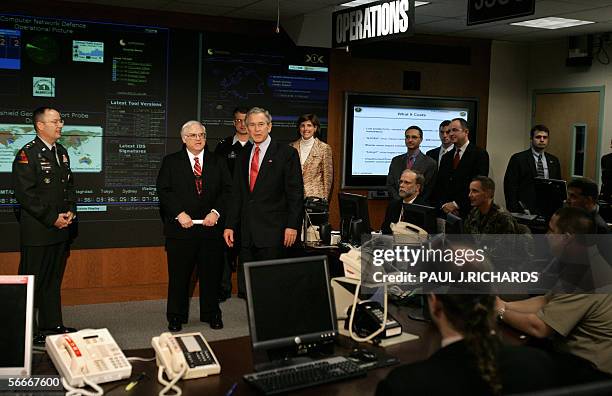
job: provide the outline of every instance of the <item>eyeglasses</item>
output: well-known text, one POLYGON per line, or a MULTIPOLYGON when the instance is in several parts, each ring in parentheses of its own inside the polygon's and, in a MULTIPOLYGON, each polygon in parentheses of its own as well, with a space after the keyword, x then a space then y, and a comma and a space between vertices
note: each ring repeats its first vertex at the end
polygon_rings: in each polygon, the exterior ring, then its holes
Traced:
POLYGON ((202 133, 193 133, 191 134, 186 134, 185 136, 189 139, 194 139, 192 140, 198 139, 202 139, 206 138, 206 134, 202 133))
POLYGON ((56 125, 63 125, 65 123, 64 119, 58 119, 60 120, 44 121, 40 121, 43 123, 50 123, 56 125))
POLYGON ((257 123, 248 123, 246 127, 253 128, 257 127, 262 128, 270 123, 267 122, 261 122, 257 123))
POLYGON ((234 122, 238 124, 242 123, 243 124, 244 124, 246 119, 234 119, 234 122))

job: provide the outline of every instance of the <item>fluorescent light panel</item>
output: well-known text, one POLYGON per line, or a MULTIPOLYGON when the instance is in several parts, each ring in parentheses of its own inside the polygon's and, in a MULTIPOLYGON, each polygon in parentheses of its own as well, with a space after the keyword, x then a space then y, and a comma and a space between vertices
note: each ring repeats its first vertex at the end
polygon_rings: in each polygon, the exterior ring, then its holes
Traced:
MULTIPOLYGON (((370 3, 374 1, 372 0, 354 0, 349 2, 338 5, 341 7, 355 7, 360 5, 370 3)), ((424 1, 415 1, 415 7, 426 5, 431 3, 432 2, 424 1)))
POLYGON ((547 17, 545 18, 541 18, 512 23, 509 24, 511 25, 529 27, 535 28, 548 29, 558 29, 565 28, 582 25, 595 23, 596 22, 562 18, 556 17, 547 17))

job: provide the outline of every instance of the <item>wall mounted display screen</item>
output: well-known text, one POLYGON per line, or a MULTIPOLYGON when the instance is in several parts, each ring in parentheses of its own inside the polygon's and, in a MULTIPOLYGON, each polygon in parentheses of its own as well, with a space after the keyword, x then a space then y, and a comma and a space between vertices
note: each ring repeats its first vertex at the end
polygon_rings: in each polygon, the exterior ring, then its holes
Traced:
POLYGON ((167 98, 169 31, 163 28, 99 23, 71 20, 0 14, 0 152, 0 226, 3 235, 0 250, 18 250, 18 229, 13 211, 16 204, 11 186, 11 165, 20 148, 35 137, 31 116, 33 108, 45 105, 58 108, 65 123, 59 142, 67 148, 74 176, 77 195, 79 224, 75 247, 135 246, 161 244, 161 223, 159 219, 155 182, 161 161, 167 150, 167 98))
POLYGON ((470 126, 470 141, 476 141, 476 124, 478 103, 476 99, 456 98, 414 97, 389 95, 345 93, 345 112, 344 157, 342 188, 362 188, 380 189, 385 187, 389 166, 392 158, 406 152, 404 133, 409 126, 416 125, 423 129, 423 140, 420 148, 423 153, 440 145, 439 134, 439 125, 442 121, 460 117, 466 119, 470 126))
POLYGON ((257 40, 246 36, 222 34, 202 33, 201 47, 202 61, 201 114, 202 121, 210 130, 208 143, 215 143, 219 140, 234 133, 232 111, 237 106, 262 107, 270 111, 273 119, 272 137, 287 142, 293 141, 298 137, 296 123, 298 116, 307 113, 316 113, 322 124, 321 132, 324 137, 327 127, 328 85, 329 50, 320 48, 304 47, 297 47, 290 41, 278 35, 273 39, 257 40))

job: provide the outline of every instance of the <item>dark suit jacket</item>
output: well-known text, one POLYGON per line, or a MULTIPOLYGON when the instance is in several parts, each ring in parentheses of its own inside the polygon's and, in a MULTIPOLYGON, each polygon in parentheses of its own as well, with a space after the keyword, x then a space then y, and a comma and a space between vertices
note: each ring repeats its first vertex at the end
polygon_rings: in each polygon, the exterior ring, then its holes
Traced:
POLYGON ((602 178, 601 195, 602 199, 608 202, 612 201, 612 153, 604 155, 601 159, 601 173, 602 171, 601 180, 602 178))
MULTIPOLYGON (((464 341, 458 341, 439 350, 426 360, 398 367, 392 370, 386 378, 377 385, 376 396, 406 395, 459 396, 483 396, 493 394, 482 379, 475 360, 464 341)), ((544 352, 535 348, 502 346, 498 354, 498 370, 502 387, 502 394, 516 393, 531 391, 552 387, 556 385, 554 366, 552 359, 544 352)))
MULTIPOLYGON (((419 152, 415 160, 412 170, 422 174, 426 178, 422 189, 421 194, 427 199, 431 193, 435 182, 437 170, 437 162, 420 152, 419 152)), ((387 188, 393 199, 399 199, 399 181, 401 174, 407 167, 408 154, 406 153, 401 155, 395 156, 392 160, 390 165, 386 183, 387 188)))
POLYGON ((443 157, 440 164, 433 197, 430 201, 436 202, 440 205, 454 201, 459 205, 460 212, 463 218, 472 209, 468 198, 469 190, 469 185, 473 178, 477 176, 488 176, 489 166, 489 155, 485 150, 478 147, 471 141, 462 156, 457 169, 453 169, 452 164, 456 149, 454 148, 446 153, 443 157))
POLYGON ((442 147, 438 147, 427 151, 426 154, 428 156, 433 159, 437 163, 439 159, 439 155, 441 148, 442 147))
MULTIPOLYGON (((507 210, 511 212, 523 212, 518 202, 521 201, 525 207, 533 213, 536 209, 536 198, 534 178, 537 177, 537 172, 535 160, 532 153, 531 148, 527 150, 513 154, 509 161, 504 178, 504 191, 507 210)), ((545 153, 549 176, 550 179, 561 179, 561 173, 560 164, 558 158, 549 153, 545 153)))
POLYGON ((12 181, 15 197, 20 206, 15 210, 20 224, 20 242, 22 246, 45 246, 67 241, 69 237, 69 228, 59 229, 54 226, 59 213, 70 211, 76 214, 76 197, 70 163, 67 150, 60 144, 56 142, 56 151, 60 164, 41 139, 37 137, 32 141, 26 144, 18 153, 13 163, 12 170, 12 181))
MULTIPOLYGON (((390 201, 386 210, 385 218, 381 226, 381 230, 383 234, 392 234, 392 231, 390 227, 390 223, 397 223, 401 214, 403 199, 399 199, 390 201)), ((427 201, 419 194, 412 203, 416 204, 423 205, 428 205, 427 201)), ((410 221, 409 219, 406 221, 410 221)))
POLYGON ((277 247, 282 246, 285 228, 300 229, 303 215, 303 207, 304 191, 301 167, 298 154, 294 148, 272 139, 261 164, 253 192, 249 192, 249 163, 252 143, 247 144, 239 157, 235 170, 233 180, 231 206, 226 227, 236 231, 240 225, 242 246, 269 247, 277 247))
POLYGON ((225 161, 211 152, 204 152, 202 164, 202 195, 197 194, 193 170, 186 149, 182 150, 164 157, 157 179, 157 191, 159 198, 161 218, 164 224, 164 235, 168 238, 182 239, 203 238, 220 238, 223 228, 223 224, 227 217, 227 205, 231 191, 231 178, 225 161), (221 216, 216 226, 212 227, 196 225, 188 229, 182 228, 176 219, 179 213, 184 211, 193 219, 204 219, 213 209, 217 210, 221 216))

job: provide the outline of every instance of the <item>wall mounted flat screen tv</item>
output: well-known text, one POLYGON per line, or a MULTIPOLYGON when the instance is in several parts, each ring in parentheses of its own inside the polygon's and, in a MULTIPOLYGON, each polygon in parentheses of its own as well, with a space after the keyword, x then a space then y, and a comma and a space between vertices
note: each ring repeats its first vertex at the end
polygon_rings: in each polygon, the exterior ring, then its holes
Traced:
POLYGON ((420 147, 423 153, 440 145, 439 134, 439 124, 444 120, 460 117, 467 119, 470 129, 469 139, 475 142, 478 105, 478 100, 473 98, 424 97, 357 93, 346 92, 345 97, 345 122, 342 188, 369 189, 384 189, 391 159, 406 152, 404 133, 407 127, 414 125, 419 126, 423 131, 423 140, 420 147))

